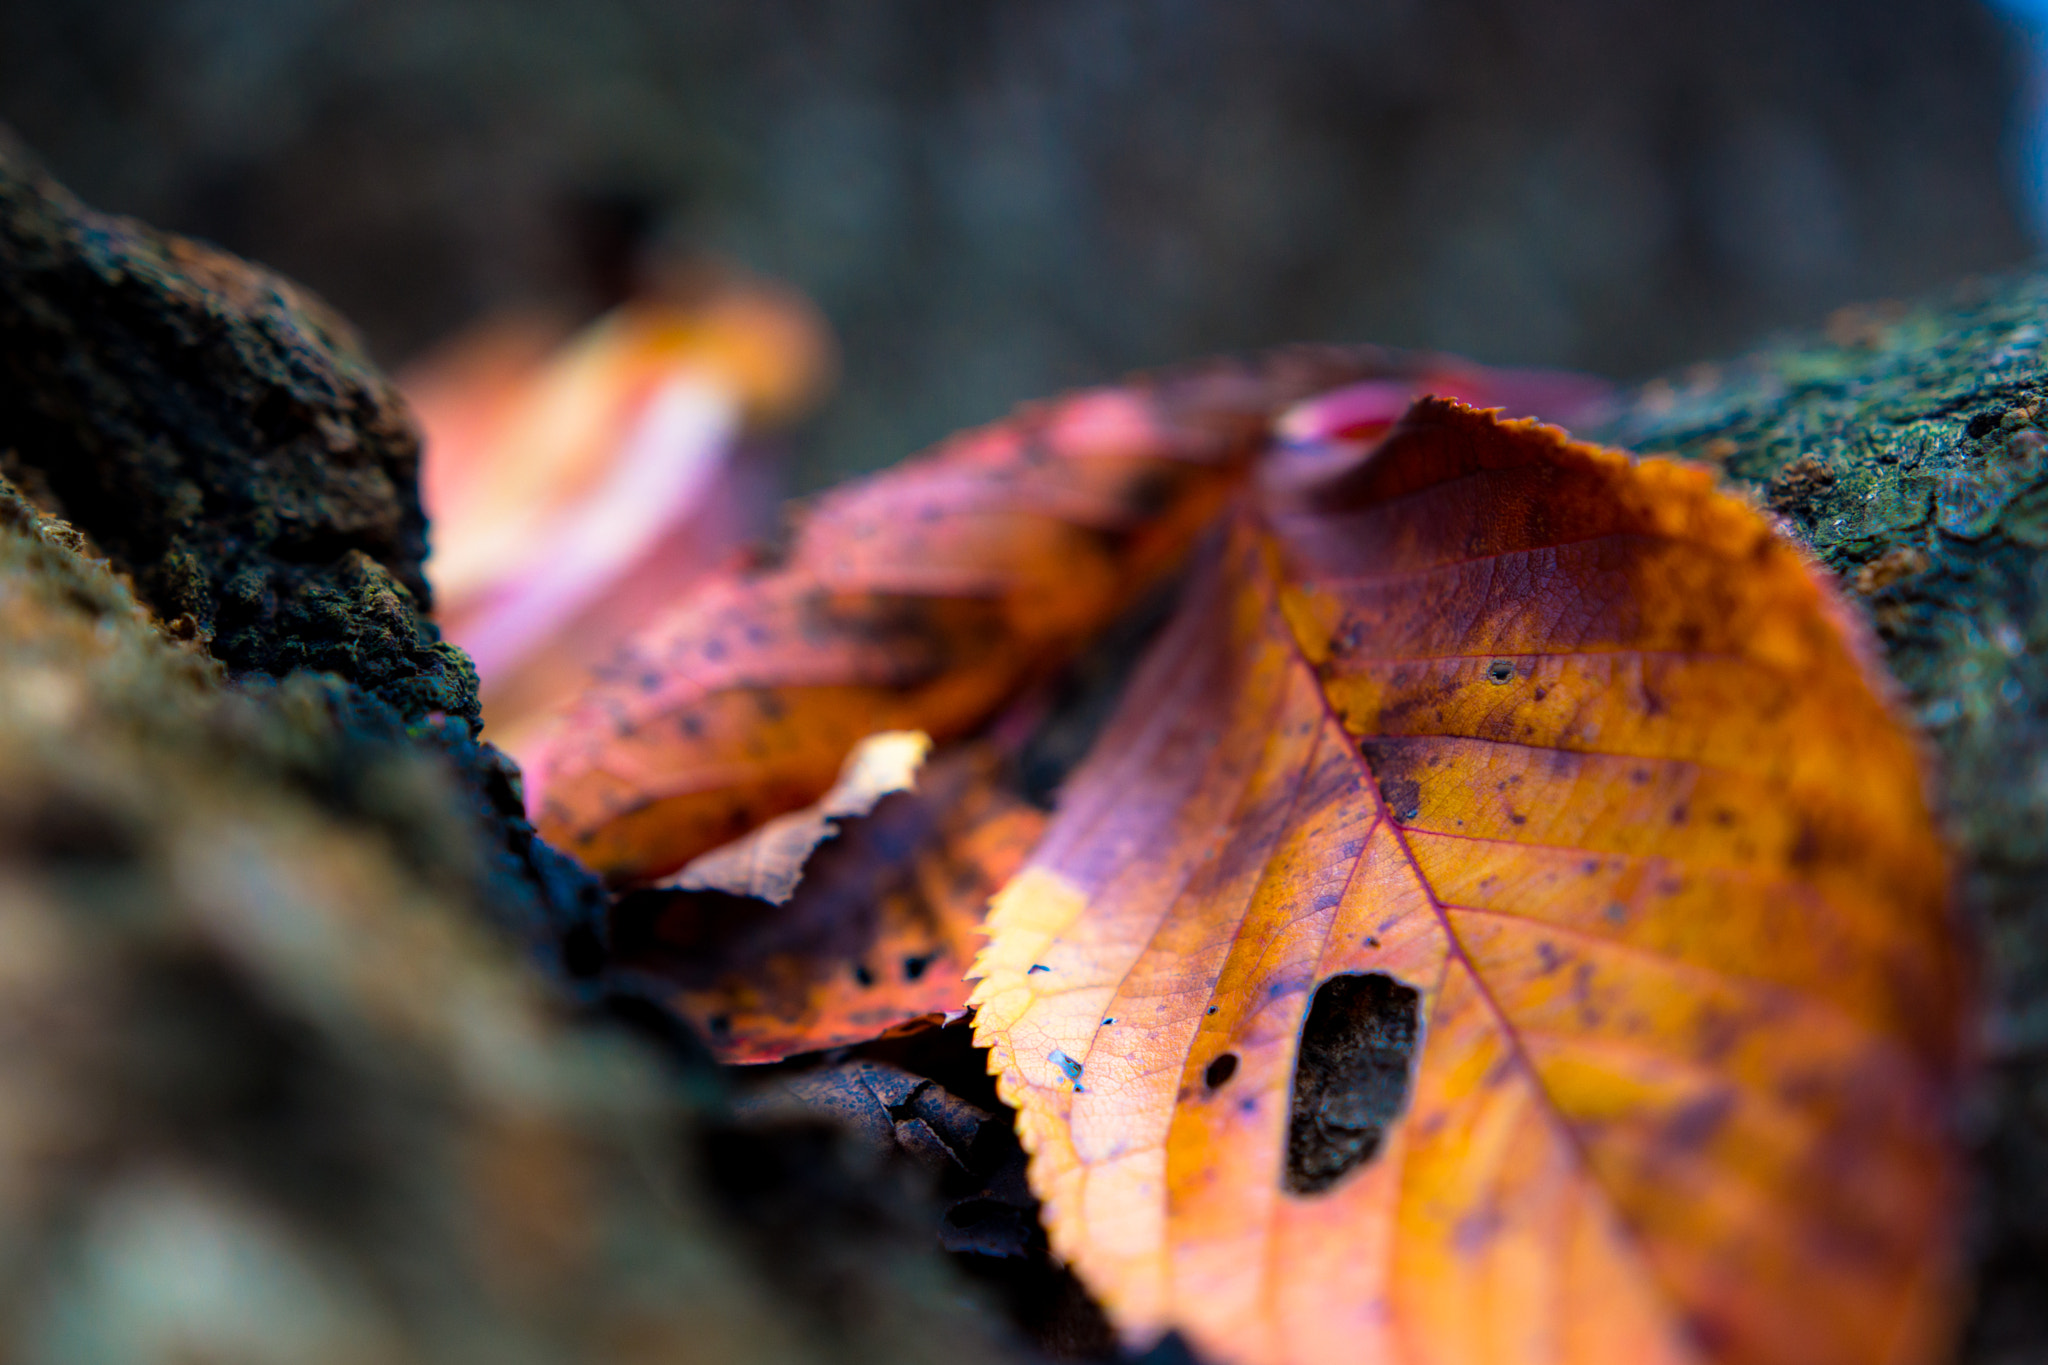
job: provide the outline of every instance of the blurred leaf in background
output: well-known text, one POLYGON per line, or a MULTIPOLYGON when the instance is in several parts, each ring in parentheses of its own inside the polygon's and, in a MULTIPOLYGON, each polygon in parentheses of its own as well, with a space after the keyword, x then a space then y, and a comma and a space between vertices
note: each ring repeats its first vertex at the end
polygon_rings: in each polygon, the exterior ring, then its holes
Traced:
POLYGON ((590 669, 699 576, 724 564, 772 526, 780 483, 776 448, 765 439, 815 404, 830 382, 834 364, 831 339, 817 310, 797 292, 737 273, 698 271, 687 287, 626 302, 572 335, 539 314, 508 313, 463 332, 415 365, 401 380, 425 434, 421 492, 433 526, 429 571, 445 633, 477 662, 491 737, 518 756, 539 714, 583 684, 590 669))

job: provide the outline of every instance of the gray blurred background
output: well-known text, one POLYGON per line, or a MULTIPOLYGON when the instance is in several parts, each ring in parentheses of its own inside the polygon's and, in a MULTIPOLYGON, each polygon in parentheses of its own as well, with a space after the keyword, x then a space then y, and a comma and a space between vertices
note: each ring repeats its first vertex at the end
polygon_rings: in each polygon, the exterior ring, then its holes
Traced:
POLYGON ((1731 349, 1852 300, 1909 294, 2032 256, 2024 115, 2039 103, 2020 26, 1966 0, 727 0, 0 0, 0 115, 88 200, 215 240, 309 282, 360 324, 380 358, 395 365, 486 310, 526 300, 594 299, 590 241, 654 204, 658 234, 796 282, 823 306, 846 352, 845 381, 799 443, 799 488, 888 461, 1022 398, 1180 356, 1294 340, 1354 339, 1454 349, 1488 361, 1573 365, 1628 378, 1731 349))

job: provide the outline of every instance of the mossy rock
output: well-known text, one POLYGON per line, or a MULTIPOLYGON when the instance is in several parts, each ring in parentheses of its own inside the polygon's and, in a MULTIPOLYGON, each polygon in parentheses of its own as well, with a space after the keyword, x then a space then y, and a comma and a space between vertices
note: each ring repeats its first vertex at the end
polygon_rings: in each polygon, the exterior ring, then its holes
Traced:
POLYGON ((43 508, 78 527, 133 580, 140 597, 174 628, 198 637, 233 673, 281 676, 301 667, 329 670, 387 700, 411 720, 436 711, 474 721, 479 711, 474 668, 427 620, 426 527, 417 492, 419 437, 394 386, 368 361, 349 327, 300 287, 210 247, 84 207, 0 136, 0 470, 43 508))

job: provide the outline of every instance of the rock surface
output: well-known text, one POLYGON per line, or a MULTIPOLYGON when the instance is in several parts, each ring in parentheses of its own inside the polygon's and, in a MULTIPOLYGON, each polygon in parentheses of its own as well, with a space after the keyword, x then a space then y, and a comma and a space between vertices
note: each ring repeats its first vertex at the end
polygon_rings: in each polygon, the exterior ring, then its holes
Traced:
POLYGON ((436 751, 378 734, 337 683, 305 675, 255 689, 235 688, 197 647, 168 637, 76 533, 0 487, 0 1038, 0 1252, 0 1358, 48 1361, 654 1361, 779 1362, 1022 1358, 1002 1327, 952 1276, 917 1220, 920 1189, 871 1171, 828 1125, 787 1120, 735 1130, 700 1070, 690 1083, 622 1034, 571 1026, 539 979, 461 900, 488 851, 436 751))
MULTIPOLYGON (((311 671, 331 680, 293 684, 293 705, 326 715, 325 728, 290 757, 305 790, 359 818, 380 819, 372 755, 437 749, 449 770, 459 811, 487 835, 460 876, 469 898, 567 974, 578 927, 595 925, 603 893, 591 877, 537 839, 524 814, 516 770, 479 735, 476 671, 427 616, 426 527, 417 492, 419 438, 395 388, 364 356, 347 325, 291 282, 205 246, 84 207, 0 133, 0 471, 41 508, 81 530, 175 634, 196 641, 235 678, 253 686, 311 671)), ((425 830, 393 827, 408 848, 436 846, 425 830)))
POLYGON ((143 600, 176 628, 199 637, 232 672, 282 675, 300 667, 336 672, 416 719, 433 712, 476 718, 476 678, 471 664, 424 619, 426 527, 417 492, 419 438, 395 389, 365 358, 348 326, 295 285, 209 247, 86 208, 0 137, 0 469, 36 502, 80 528, 132 578, 143 600))
POLYGON ((573 980, 604 897, 590 875, 533 837, 512 765, 477 737, 473 670, 426 619, 414 435, 392 391, 315 301, 249 265, 82 207, 10 151, 0 151, 0 656, 0 1035, 15 1041, 0 1059, 0 1358, 47 1361, 863 1361, 1023 1360, 1028 1354, 938 1252, 925 1185, 813 1119, 732 1120, 712 1071, 677 1034, 663 1056, 624 1030, 593 1027, 524 958, 573 980))

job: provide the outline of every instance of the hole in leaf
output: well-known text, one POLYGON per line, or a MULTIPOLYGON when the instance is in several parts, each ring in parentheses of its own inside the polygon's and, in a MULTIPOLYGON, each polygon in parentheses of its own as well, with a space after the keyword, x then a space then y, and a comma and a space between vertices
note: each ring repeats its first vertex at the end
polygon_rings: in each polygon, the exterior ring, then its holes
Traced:
POLYGON ((1516 666, 1510 660, 1495 660, 1489 667, 1487 674, 1489 681, 1497 685, 1507 684, 1516 677, 1516 666))
POLYGON ((1237 1069, 1239 1059, 1235 1053, 1224 1053, 1214 1059, 1207 1067, 1204 1074, 1205 1083, 1212 1092, 1229 1081, 1237 1069))
POLYGON ((1298 1195, 1320 1192, 1375 1155, 1407 1102, 1418 1031, 1418 992, 1384 974, 1334 976, 1317 990, 1305 1020, 1293 1084, 1285 1188, 1298 1195))

